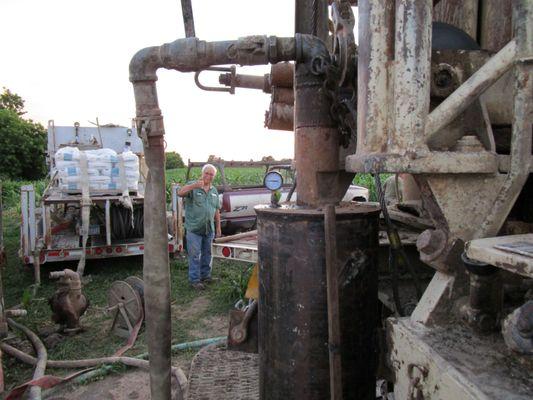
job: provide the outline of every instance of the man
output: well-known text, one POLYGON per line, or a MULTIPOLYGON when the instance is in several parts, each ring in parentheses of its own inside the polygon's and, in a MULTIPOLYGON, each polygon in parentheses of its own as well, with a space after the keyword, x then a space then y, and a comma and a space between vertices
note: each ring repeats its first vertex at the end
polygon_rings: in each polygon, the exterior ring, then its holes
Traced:
POLYGON ((220 205, 218 192, 212 183, 217 171, 215 167, 210 164, 206 164, 202 169, 202 173, 201 177, 198 181, 189 183, 184 186, 178 191, 178 195, 184 198, 185 212, 185 221, 187 248, 189 264, 189 282, 194 289, 201 290, 205 289, 205 283, 212 282, 211 273, 211 245, 214 236, 221 237, 220 212, 220 205))

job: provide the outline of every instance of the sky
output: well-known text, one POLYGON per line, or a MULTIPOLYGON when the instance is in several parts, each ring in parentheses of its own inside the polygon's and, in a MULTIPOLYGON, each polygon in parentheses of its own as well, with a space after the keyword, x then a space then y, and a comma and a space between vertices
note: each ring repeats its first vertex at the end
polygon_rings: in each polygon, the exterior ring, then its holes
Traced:
MULTIPOLYGON (((3 36, 0 42, 0 88, 5 86, 25 99, 26 117, 47 125, 48 120, 54 120, 56 126, 71 126, 76 120, 83 126, 87 126, 98 117, 100 124, 112 123, 129 126, 135 114, 133 90, 128 78, 128 66, 133 54, 145 47, 159 45, 185 37, 180 0, 0 0, 0 14, 3 36)), ((259 91, 237 88, 236 94, 205 92, 195 86, 193 73, 186 74, 175 71, 159 70, 157 86, 160 107, 163 113, 166 133, 167 151, 178 151, 184 160, 202 161, 212 154, 227 160, 257 160, 270 155, 276 158, 293 157, 294 140, 291 132, 264 129, 264 113, 268 108, 270 96, 259 91)), ((294 35, 294 0, 192 0, 197 38, 208 41, 229 40, 252 34, 265 34, 285 37, 294 35)), ((269 71, 268 67, 237 68, 240 73, 263 74, 269 71)), ((210 77, 204 77, 206 83, 217 83, 217 74, 210 77)))

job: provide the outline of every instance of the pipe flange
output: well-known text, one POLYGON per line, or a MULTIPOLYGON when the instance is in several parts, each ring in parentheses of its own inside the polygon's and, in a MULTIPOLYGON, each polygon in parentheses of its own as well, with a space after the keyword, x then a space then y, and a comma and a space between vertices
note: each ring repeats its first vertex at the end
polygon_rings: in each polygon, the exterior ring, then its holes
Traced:
POLYGON ((493 275, 499 271, 499 269, 489 264, 472 259, 467 256, 465 251, 461 255, 461 259, 467 271, 476 275, 481 276, 488 276, 493 275))

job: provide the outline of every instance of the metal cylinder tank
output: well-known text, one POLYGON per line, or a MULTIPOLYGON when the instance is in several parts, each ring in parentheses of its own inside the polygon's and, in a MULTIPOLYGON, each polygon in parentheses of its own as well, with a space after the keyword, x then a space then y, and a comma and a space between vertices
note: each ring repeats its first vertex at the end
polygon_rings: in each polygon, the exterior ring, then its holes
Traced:
MULTIPOLYGON (((295 206, 284 206, 280 208, 261 207, 256 209, 258 217, 260 298, 259 309, 260 395, 260 400, 295 399, 317 400, 329 399, 330 385, 328 349, 328 331, 324 215, 323 209, 308 209, 295 206)), ((341 340, 343 399, 374 399, 377 361, 376 329, 378 324, 377 285, 378 218, 380 209, 376 206, 351 203, 336 207, 336 234, 341 340)))

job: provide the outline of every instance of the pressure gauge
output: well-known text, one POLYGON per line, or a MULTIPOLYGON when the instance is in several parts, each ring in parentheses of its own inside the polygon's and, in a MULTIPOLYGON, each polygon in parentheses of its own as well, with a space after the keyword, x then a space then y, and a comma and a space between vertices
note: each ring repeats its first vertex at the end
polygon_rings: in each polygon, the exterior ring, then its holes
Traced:
POLYGON ((267 173, 264 178, 264 186, 270 190, 273 191, 277 190, 281 188, 283 184, 283 179, 281 174, 275 171, 270 171, 272 172, 267 173))

